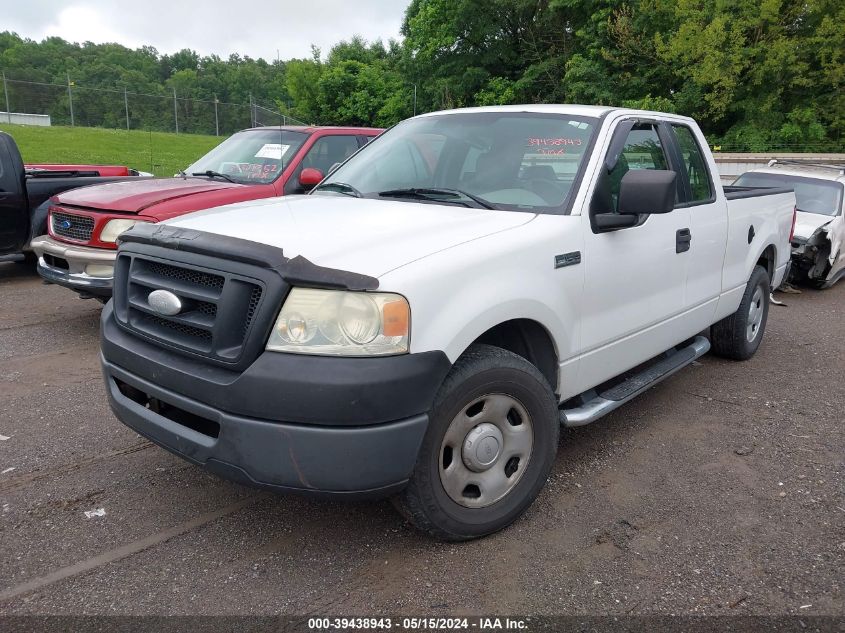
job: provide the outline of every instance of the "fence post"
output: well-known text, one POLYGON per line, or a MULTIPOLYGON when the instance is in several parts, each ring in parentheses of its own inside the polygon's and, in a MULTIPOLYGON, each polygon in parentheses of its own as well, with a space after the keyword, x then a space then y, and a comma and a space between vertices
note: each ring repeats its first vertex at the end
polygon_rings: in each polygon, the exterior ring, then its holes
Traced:
POLYGON ((173 88, 174 111, 175 131, 177 135, 179 133, 178 118, 177 97, 175 88, 173 88))
POLYGON ((11 123, 11 116, 10 105, 5 74, 4 70, 2 75, 5 100, 7 116, 8 123, 11 123))
POLYGON ((216 136, 219 136, 219 128, 218 109, 218 105, 219 101, 215 93, 214 98, 215 125, 216 136))
POLYGON ((128 89, 124 88, 124 100, 126 119, 126 128, 128 132, 130 128, 130 124, 128 104, 127 90, 128 89))
POLYGON ((69 76, 69 72, 66 73, 67 79, 67 86, 69 102, 70 119, 71 127, 75 126, 74 115, 72 94, 72 90, 73 82, 72 83, 69 76))

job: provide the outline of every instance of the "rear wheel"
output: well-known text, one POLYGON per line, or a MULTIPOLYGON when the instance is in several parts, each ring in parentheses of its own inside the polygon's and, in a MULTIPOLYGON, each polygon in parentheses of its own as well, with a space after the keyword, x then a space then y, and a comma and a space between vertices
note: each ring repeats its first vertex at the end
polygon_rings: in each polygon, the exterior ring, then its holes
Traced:
POLYGON ((711 327, 711 343, 713 352, 717 355, 736 360, 745 360, 751 358, 759 348, 766 326, 769 305, 770 283, 767 271, 758 265, 752 273, 739 307, 735 313, 723 319, 711 327))
POLYGON ((556 454, 559 432, 559 418, 553 391, 538 369, 521 357, 503 349, 485 345, 474 345, 458 360, 438 393, 415 469, 408 486, 394 501, 398 509, 421 530, 444 540, 466 540, 494 532, 510 524, 531 504, 546 481, 556 454))

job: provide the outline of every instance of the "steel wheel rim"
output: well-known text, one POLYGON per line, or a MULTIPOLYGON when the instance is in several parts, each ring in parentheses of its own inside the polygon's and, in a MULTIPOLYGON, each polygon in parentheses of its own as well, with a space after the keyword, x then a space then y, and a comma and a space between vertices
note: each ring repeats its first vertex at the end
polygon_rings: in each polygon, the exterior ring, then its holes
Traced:
POLYGON ((482 396, 465 405, 451 422, 444 436, 438 456, 440 480, 444 490, 452 501, 466 508, 481 508, 494 504, 510 493, 521 479, 528 466, 532 454, 534 441, 533 422, 524 405, 514 398, 504 394, 496 393, 482 396), (495 440, 502 441, 494 458, 490 461, 490 452, 495 446, 495 440), (468 449, 466 440, 472 440, 468 449))
POLYGON ((759 285, 753 294, 749 309, 747 326, 746 331, 746 337, 748 342, 753 342, 759 334, 763 318, 764 308, 764 294, 762 289, 759 285))

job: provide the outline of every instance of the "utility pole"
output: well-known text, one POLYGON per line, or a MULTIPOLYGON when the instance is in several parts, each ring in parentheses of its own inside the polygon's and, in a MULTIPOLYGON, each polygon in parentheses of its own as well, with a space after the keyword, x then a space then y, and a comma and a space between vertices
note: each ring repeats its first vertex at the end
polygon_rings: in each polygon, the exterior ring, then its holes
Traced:
POLYGON ((178 118, 178 113, 177 100, 176 91, 174 87, 173 89, 174 111, 175 131, 177 135, 179 133, 178 118))
POLYGON ((215 122, 216 136, 219 136, 219 127, 218 110, 218 106, 219 100, 216 94, 214 96, 214 104, 215 122))
POLYGON ((251 119, 251 127, 255 127, 255 111, 253 97, 250 91, 249 96, 250 117, 251 119))
POLYGON ((126 119, 126 128, 128 132, 130 128, 129 110, 128 103, 127 90, 128 89, 124 88, 124 100, 126 119))
POLYGON ((8 123, 11 123, 11 116, 10 105, 7 87, 5 72, 3 71, 2 75, 4 92, 5 98, 7 118, 8 123))
POLYGON ((74 117, 73 102, 72 95, 72 91, 73 81, 72 83, 69 76, 69 72, 66 73, 67 79, 67 86, 69 102, 70 121, 72 128, 75 124, 74 117))
POLYGON ((417 85, 415 82, 414 86, 413 107, 413 115, 416 116, 417 106, 417 85))

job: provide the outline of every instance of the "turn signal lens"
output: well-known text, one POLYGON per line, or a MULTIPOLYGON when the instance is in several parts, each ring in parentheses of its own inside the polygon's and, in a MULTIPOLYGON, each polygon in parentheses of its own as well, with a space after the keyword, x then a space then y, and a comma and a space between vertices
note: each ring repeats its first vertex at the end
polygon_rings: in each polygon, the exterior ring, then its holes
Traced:
POLYGON ((383 317, 383 332, 385 336, 408 336, 409 332, 410 318, 410 313, 407 301, 403 300, 389 302, 384 304, 382 309, 383 317))

